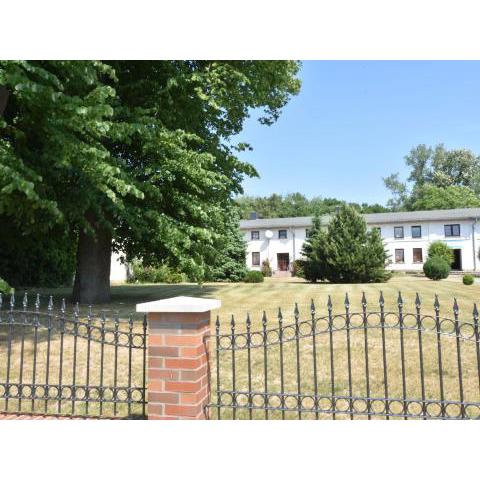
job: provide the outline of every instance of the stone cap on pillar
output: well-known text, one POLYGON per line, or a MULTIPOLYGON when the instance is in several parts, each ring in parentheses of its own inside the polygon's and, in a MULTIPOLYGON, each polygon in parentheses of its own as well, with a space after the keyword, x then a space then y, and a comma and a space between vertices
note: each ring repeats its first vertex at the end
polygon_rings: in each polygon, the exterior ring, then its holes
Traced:
POLYGON ((215 309, 220 308, 221 304, 221 301, 217 299, 211 299, 182 296, 178 296, 161 300, 137 304, 136 309, 137 312, 152 313, 196 313, 206 312, 215 309))

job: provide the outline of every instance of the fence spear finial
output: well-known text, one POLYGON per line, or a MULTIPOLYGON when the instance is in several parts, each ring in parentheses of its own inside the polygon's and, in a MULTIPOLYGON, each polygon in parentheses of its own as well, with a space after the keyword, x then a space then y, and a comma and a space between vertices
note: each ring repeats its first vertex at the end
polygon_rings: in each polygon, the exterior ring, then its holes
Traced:
POLYGON ((421 305, 421 300, 419 295, 417 291, 416 295, 415 304, 418 309, 421 305))
POLYGON ((328 310, 331 311, 332 309, 333 304, 332 306, 332 304, 331 295, 328 295, 327 306, 328 310))
POLYGON ((383 309, 385 301, 384 303, 383 291, 380 291, 379 302, 380 307, 383 309))
POLYGON ((344 305, 347 310, 348 310, 348 309, 350 305, 349 297, 348 296, 348 291, 345 295, 344 305))
POLYGON ((12 290, 10 298, 10 309, 13 310, 15 306, 15 294, 13 290, 12 290))
POLYGON ((474 303, 473 311, 473 315, 474 319, 477 318, 478 320, 478 312, 477 305, 478 304, 474 303))
POLYGON ((367 305, 367 301, 366 296, 364 290, 362 293, 361 304, 364 309, 367 305))
POLYGON ((38 312, 40 308, 40 294, 38 293, 36 294, 35 307, 35 311, 38 312))
POLYGON ((458 316, 459 308, 456 297, 454 297, 453 310, 454 314, 458 316))
POLYGON ((440 307, 440 305, 439 301, 438 296, 439 295, 435 294, 435 298, 434 305, 435 310, 438 311, 440 307))
POLYGON ((22 304, 24 312, 25 311, 26 311, 28 307, 28 296, 27 291, 25 291, 22 304))
POLYGON ((399 307, 402 307, 403 305, 403 299, 401 293, 401 291, 399 291, 398 294, 397 302, 399 307))

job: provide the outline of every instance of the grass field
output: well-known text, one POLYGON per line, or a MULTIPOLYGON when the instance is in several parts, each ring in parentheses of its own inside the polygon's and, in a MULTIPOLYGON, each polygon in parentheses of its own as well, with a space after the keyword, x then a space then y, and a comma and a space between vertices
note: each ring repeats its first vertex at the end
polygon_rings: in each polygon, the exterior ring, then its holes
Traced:
MULTIPOLYGON (((325 317, 328 295, 332 298, 334 314, 343 314, 345 293, 349 295, 351 312, 361 312, 361 296, 364 291, 369 303, 368 310, 378 312, 378 296, 383 291, 386 311, 396 311, 398 291, 402 292, 404 311, 413 313, 416 292, 420 294, 423 314, 432 314, 435 293, 439 297, 442 317, 453 318, 452 307, 454 297, 458 300, 461 321, 471 323, 473 304, 479 299, 480 285, 464 286, 457 277, 438 282, 434 282, 421 277, 407 276, 395 276, 387 284, 346 285, 308 284, 295 279, 267 279, 263 284, 208 284, 201 286, 191 284, 169 285, 129 285, 112 287, 112 303, 94 306, 96 311, 104 309, 110 314, 117 309, 123 319, 135 310, 135 304, 180 295, 219 298, 223 306, 213 316, 219 315, 222 333, 230 333, 232 314, 236 320, 236 333, 245 332, 245 320, 248 312, 252 321, 252 332, 262 331, 261 312, 266 311, 268 328, 276 335, 278 307, 282 309, 284 325, 292 323, 294 306, 297 301, 300 311, 300 321, 310 320, 310 299, 316 303, 316 317, 325 317)), ((335 331, 332 348, 335 371, 332 379, 329 336, 325 334, 317 334, 314 358, 312 337, 307 335, 298 342, 291 341, 284 344, 282 365, 278 345, 251 349, 250 371, 248 367, 247 350, 237 350, 235 360, 236 384, 232 382, 232 352, 228 350, 220 353, 220 391, 253 391, 273 394, 270 405, 274 407, 279 398, 274 395, 282 390, 281 377, 283 372, 283 392, 295 395, 312 395, 316 388, 319 395, 353 396, 365 397, 367 392, 366 362, 369 362, 368 384, 370 397, 385 397, 384 360, 387 364, 389 398, 402 398, 402 361, 400 355, 400 333, 398 329, 387 329, 383 340, 380 329, 370 329, 368 355, 365 349, 365 330, 360 328, 351 331, 348 339, 346 330, 335 331), (347 342, 351 345, 350 372, 351 382, 349 376, 347 342), (313 375, 314 362, 317 370, 317 376, 313 375)), ((417 399, 421 397, 421 385, 418 338, 417 331, 404 331, 403 341, 405 356, 403 364, 406 374, 406 390, 408 398, 417 399)), ((426 398, 440 399, 437 339, 430 320, 430 330, 423 336, 424 384, 426 398)), ((458 347, 454 337, 444 336, 441 341, 443 370, 444 394, 446 399, 459 400, 458 347)), ((475 341, 461 341, 461 361, 465 402, 479 402, 479 384, 475 341)), ((68 385, 74 373, 81 384, 86 369, 85 342, 80 342, 78 347, 77 370, 73 371, 68 359, 72 357, 73 339, 65 337, 63 383, 68 385)), ((92 348, 90 382, 98 384, 100 351, 98 345, 92 348)), ((28 340, 24 343, 25 357, 23 379, 30 379, 32 375, 31 360, 34 345, 28 340)), ((142 356, 136 353, 132 367, 133 386, 139 386, 142 376, 142 356)), ((50 365, 49 379, 58 379, 59 371, 58 347, 52 347, 53 356, 50 365)), ((105 350, 105 385, 110 385, 112 376, 112 350, 105 350)), ((57 306, 62 296, 68 297, 68 290, 40 290, 41 295, 54 295, 57 306)), ((46 344, 43 336, 37 351, 37 364, 45 363, 46 344)), ((21 352, 21 332, 15 336, 13 351, 21 352)), ((17 360, 11 366, 12 375, 18 378, 20 366, 17 360)), ((0 358, 6 336, 6 330, 0 332, 0 358)), ((5 378, 6 362, 0 361, 0 380, 5 378)), ((45 368, 37 367, 37 381, 45 377, 45 368)), ((252 418, 264 418, 264 412, 260 409, 252 412, 252 418)), ((246 409, 237 413, 238 418, 248 418, 250 411, 246 409)), ((212 341, 212 367, 216 361, 215 342, 212 341)), ((225 408, 221 418, 231 418, 233 412, 225 408)), ((216 374, 212 371, 212 392, 216 390, 216 374)), ((126 378, 124 369, 120 375, 120 384, 125 385, 126 378)), ((286 412, 285 418, 297 418, 296 412, 286 412)), ((269 418, 281 418, 281 413, 272 411, 269 418)), ((57 402, 48 402, 53 412, 58 408, 57 402)), ((137 320, 134 331, 141 332, 141 323, 137 320)), ((120 362, 126 362, 125 352, 120 351, 120 362)), ((23 409, 28 408, 29 402, 23 401, 23 409)), ((306 414, 302 418, 313 418, 314 414, 306 414)), ((120 413, 125 409, 120 404, 120 413)))
MULTIPOLYGON (((291 315, 296 301, 301 309, 309 307, 312 298, 320 311, 325 311, 328 296, 331 295, 335 310, 342 309, 345 296, 348 292, 352 309, 359 308, 362 292, 366 294, 368 303, 378 305, 380 290, 384 295, 386 308, 395 307, 399 290, 401 292, 406 306, 414 307, 415 293, 420 293, 423 307, 427 310, 433 311, 434 294, 438 295, 443 312, 451 311, 454 296, 456 296, 461 314, 470 319, 474 302, 480 301, 480 285, 476 283, 470 286, 463 285, 460 278, 454 277, 441 281, 435 282, 420 276, 405 276, 394 276, 387 284, 310 284, 297 279, 281 279, 267 278, 264 283, 257 284, 231 283, 212 283, 201 286, 190 284, 167 285, 163 284, 121 285, 112 287, 112 298, 110 304, 94 306, 96 311, 104 309, 110 312, 118 310, 122 317, 134 312, 136 304, 181 295, 221 299, 222 307, 214 313, 220 315, 221 319, 226 321, 230 315, 234 314, 237 320, 245 319, 247 312, 257 319, 265 309, 268 317, 276 316, 278 307, 282 308, 284 315, 291 315)), ((61 298, 65 297, 68 303, 70 289, 42 289, 38 291, 43 295, 53 295, 58 305, 61 298)))

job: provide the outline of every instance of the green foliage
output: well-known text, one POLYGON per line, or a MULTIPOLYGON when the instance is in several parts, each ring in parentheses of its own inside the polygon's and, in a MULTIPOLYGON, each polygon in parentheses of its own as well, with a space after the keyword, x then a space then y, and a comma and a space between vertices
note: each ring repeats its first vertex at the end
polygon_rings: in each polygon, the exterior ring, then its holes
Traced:
POLYGON ((180 283, 185 280, 184 276, 167 265, 164 264, 156 266, 146 266, 137 260, 132 263, 132 275, 128 280, 129 283, 169 283, 171 284, 180 283))
POLYGON ((6 294, 10 293, 12 289, 11 288, 9 284, 3 279, 0 276, 0 293, 5 294, 6 294))
MULTIPOLYGON (((245 196, 239 197, 236 201, 241 210, 241 218, 248 219, 251 212, 256 212, 261 218, 309 216, 328 214, 333 213, 342 205, 347 204, 344 201, 332 198, 327 198, 315 197, 311 199, 306 198, 303 194, 297 192, 283 196, 275 194, 265 197, 245 196)), ((387 212, 388 209, 378 204, 371 205, 364 203, 361 204, 349 203, 361 213, 387 212)))
POLYGON ((266 125, 273 124, 291 97, 299 92, 298 61, 0 61, 0 82, 11 94, 3 117, 0 122, 0 214, 11 224, 16 224, 22 231, 21 241, 47 234, 55 226, 74 232, 85 231, 97 237, 99 228, 110 233, 115 248, 124 252, 128 258, 143 258, 147 265, 162 260, 200 280, 205 277, 216 248, 224 236, 224 212, 232 203, 232 196, 242 193, 241 183, 244 177, 258 175, 253 167, 237 158, 237 153, 247 148, 245 144, 236 145, 230 140, 239 133, 251 109, 261 112, 259 121, 266 125))
POLYGON ((412 149, 405 159, 406 164, 410 169, 410 174, 406 182, 400 181, 398 173, 393 174, 384 179, 385 186, 392 191, 393 197, 387 204, 394 210, 421 210, 478 207, 480 204, 479 198, 480 190, 480 158, 470 150, 462 149, 447 150, 443 145, 438 145, 434 148, 422 144, 412 149))
POLYGON ((247 271, 245 259, 246 257, 246 244, 243 233, 239 230, 239 216, 237 208, 228 208, 223 213, 224 220, 220 234, 216 235, 214 242, 214 248, 212 258, 207 262, 204 280, 211 281, 225 281, 238 282, 243 279, 247 271))
POLYGON ((293 277, 299 277, 304 278, 304 275, 301 262, 302 261, 296 260, 293 262, 292 263, 292 267, 291 272, 293 277))
POLYGON ((261 271, 257 271, 251 270, 252 271, 248 271, 244 277, 243 281, 246 283, 260 283, 264 281, 264 277, 261 271))
POLYGON ((429 257, 423 266, 423 271, 427 277, 433 280, 439 280, 447 278, 450 272, 450 264, 442 257, 434 256, 429 257))
POLYGON ((384 269, 388 258, 379 232, 374 229, 367 231, 367 227, 363 218, 354 208, 347 206, 342 206, 337 214, 333 216, 326 230, 320 229, 319 220, 315 219, 313 231, 305 244, 302 252, 305 258, 300 262, 306 279, 314 282, 318 280, 328 280, 334 283, 351 283, 382 282, 388 280, 391 275, 384 269))
POLYGON ((474 276, 470 274, 465 274, 462 279, 464 285, 473 285, 474 283, 474 276))
POLYGON ((411 210, 424 210, 443 209, 480 207, 480 199, 473 190, 467 187, 454 185, 443 187, 436 186, 431 184, 427 184, 419 188, 415 195, 416 199, 412 199, 411 206, 411 210))
MULTIPOLYGON (((48 287, 71 286, 75 270, 75 259, 77 244, 75 234, 67 231, 60 226, 54 226, 44 233, 26 235, 22 235, 22 229, 13 223, 4 228, 0 237, 0 270, 5 279, 12 285, 16 287, 48 287)), ((0 224, 6 225, 4 217, 0 216, 0 224)))
POLYGON ((433 242, 429 245, 428 252, 428 257, 441 257, 450 265, 453 263, 454 257, 452 249, 449 248, 447 244, 443 242, 438 240, 433 242))
POLYGON ((264 277, 271 277, 272 275, 272 271, 269 260, 267 259, 266 259, 262 262, 261 271, 264 277))

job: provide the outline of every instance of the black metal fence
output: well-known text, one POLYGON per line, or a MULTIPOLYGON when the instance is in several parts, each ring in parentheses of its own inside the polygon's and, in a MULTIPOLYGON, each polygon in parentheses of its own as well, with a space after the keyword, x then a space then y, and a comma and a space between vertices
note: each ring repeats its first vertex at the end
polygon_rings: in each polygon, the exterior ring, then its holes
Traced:
POLYGON ((29 306, 27 294, 24 295, 21 307, 16 309, 14 294, 10 298, 6 306, 0 293, 0 412, 9 412, 96 417, 117 417, 140 418, 145 417, 146 398, 146 365, 147 329, 146 316, 136 321, 133 315, 124 320, 118 314, 109 319, 105 312, 94 314, 90 306, 84 315, 76 305, 71 313, 67 313, 64 299, 56 312, 51 296, 46 307, 42 312, 39 294, 33 306, 29 306))
POLYGON ((210 409, 212 418, 253 419, 291 419, 418 418, 461 419, 480 418, 480 363, 478 313, 476 304, 469 319, 461 321, 458 303, 454 300, 451 318, 442 316, 437 296, 430 311, 424 313, 418 293, 412 311, 406 311, 400 293, 394 310, 387 311, 382 293, 376 308, 370 309, 364 294, 359 311, 352 311, 347 294, 342 313, 335 313, 329 296, 325 315, 319 315, 312 300, 307 319, 302 319, 296 305, 292 322, 286 323, 280 309, 272 325, 265 313, 256 325, 248 315, 241 328, 232 316, 228 326, 220 324, 218 317, 213 337, 214 357, 211 374, 212 394, 210 409))

